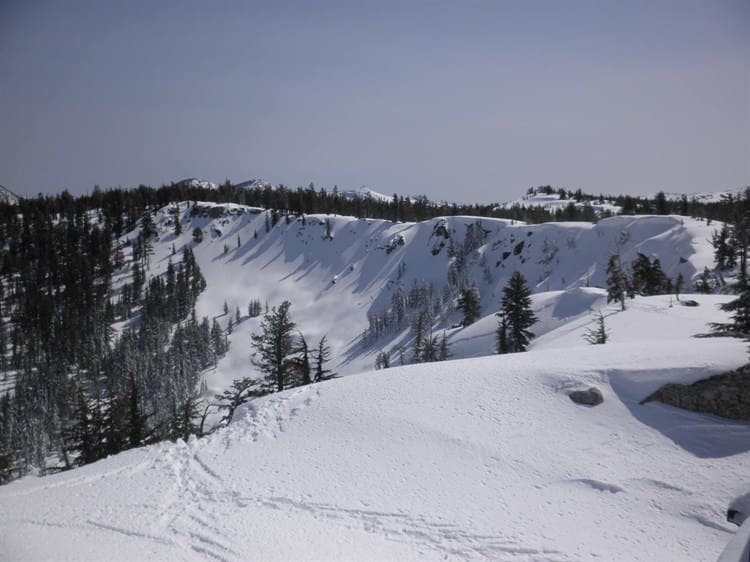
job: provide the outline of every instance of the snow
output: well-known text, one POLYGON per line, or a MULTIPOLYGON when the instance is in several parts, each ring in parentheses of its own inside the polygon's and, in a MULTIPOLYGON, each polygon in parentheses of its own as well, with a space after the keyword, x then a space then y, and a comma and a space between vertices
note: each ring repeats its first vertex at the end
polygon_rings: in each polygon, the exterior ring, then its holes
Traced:
POLYGON ((188 188, 218 189, 219 185, 217 183, 202 179, 194 178, 187 178, 175 183, 177 185, 181 185, 188 188))
MULTIPOLYGON (((389 196, 378 192, 366 186, 361 186, 360 188, 349 190, 341 191, 339 195, 347 199, 371 199, 380 202, 389 203, 393 201, 393 196, 389 196)), ((410 199, 408 196, 406 199, 410 199)))
MULTIPOLYGON (((698 192, 687 194, 668 192, 664 194, 666 199, 672 201, 679 201, 683 199, 683 197, 687 197, 688 201, 695 201, 703 204, 718 203, 723 201, 730 196, 736 199, 742 196, 744 189, 736 189, 732 190, 727 190, 712 192, 698 192)), ((657 194, 656 193, 645 196, 648 198, 655 199, 657 194)))
POLYGON ((234 184, 233 187, 240 189, 245 189, 249 190, 256 189, 264 189, 266 188, 275 189, 274 185, 264 180, 260 179, 253 179, 234 184))
MULTIPOLYGON (((164 273, 174 245, 178 258, 184 244, 192 248, 209 285, 196 304, 198 316, 216 317, 225 326, 238 305, 244 320, 233 329, 229 354, 206 379, 211 393, 222 391, 240 373, 249 376, 250 335, 258 329, 260 318, 246 318, 248 301, 255 299, 274 307, 290 299, 292 318, 313 346, 324 335, 334 351, 334 370, 345 375, 372 369, 377 352, 411 345, 408 330, 387 335, 366 348, 359 338, 368 325, 367 316, 388 308, 395 291, 407 293, 415 280, 433 285, 437 294, 446 286, 451 259, 448 255, 448 241, 436 231, 443 226, 458 247, 463 246, 468 226, 478 219, 466 216, 444 217, 415 224, 329 215, 306 215, 304 222, 299 218, 282 219, 266 233, 266 215, 261 209, 233 204, 199 203, 200 213, 193 217, 187 203, 181 204, 183 234, 175 238, 168 208, 155 217, 160 236, 155 243, 149 274, 164 273), (191 238, 195 226, 204 230, 204 242, 196 245, 191 238), (326 220, 331 224, 333 240, 324 239, 326 220), (222 315, 225 300, 231 315, 222 315)), ((580 311, 588 322, 602 298, 606 277, 606 264, 610 254, 618 251, 627 264, 640 252, 660 257, 664 272, 673 279, 682 272, 687 284, 714 260, 709 240, 715 225, 680 216, 618 216, 599 221, 596 225, 578 222, 525 225, 502 219, 481 219, 487 236, 482 245, 467 256, 467 276, 479 289, 485 318, 477 325, 460 330, 450 328, 461 320, 460 313, 449 308, 433 327, 436 334, 445 330, 456 358, 483 356, 494 351, 495 314, 506 282, 515 269, 522 272, 536 294, 572 290, 593 291, 599 296, 580 311)), ((533 330, 539 335, 563 323, 562 309, 533 330)))
POLYGON ((206 377, 210 395, 226 388, 232 379, 252 375, 249 341, 261 318, 247 318, 247 302, 256 298, 273 306, 289 298, 292 317, 312 345, 325 334, 335 351, 334 370, 349 376, 256 399, 236 413, 234 423, 208 437, 135 449, 78 469, 41 478, 29 477, 0 488, 0 560, 112 560, 467 559, 568 561, 573 560, 716 560, 737 528, 724 520, 729 502, 750 490, 750 425, 639 401, 667 382, 687 383, 736 368, 747 361, 747 343, 729 338, 695 338, 728 316, 717 307, 730 296, 689 294, 699 305, 687 308, 668 295, 627 300, 627 311, 606 302, 604 283, 607 257, 617 250, 627 264, 639 252, 659 256, 666 274, 690 279, 712 262, 709 225, 683 217, 613 217, 599 222, 527 225, 483 218, 487 238, 467 256, 467 273, 482 295, 483 317, 467 328, 454 328, 461 314, 452 311, 437 320, 433 330, 445 330, 455 360, 371 371, 376 352, 408 344, 408 331, 390 335, 366 348, 357 337, 367 324, 367 314, 387 306, 394 291, 407 290, 416 278, 443 287, 451 261, 435 230, 442 225, 459 247, 474 217, 448 217, 415 224, 322 215, 285 219, 266 233, 264 211, 237 205, 206 205, 207 212, 192 216, 189 203, 180 205, 183 234, 175 237, 167 208, 155 216, 159 233, 148 273, 159 274, 184 245, 192 248, 209 285, 198 301, 198 313, 226 323, 238 305, 243 317, 230 336, 231 350, 206 377), (507 279, 518 268, 530 282, 538 322, 532 329, 537 336, 527 353, 493 356, 497 304, 507 279), (601 310, 611 337, 607 345, 586 345, 583 336, 601 310), (567 393, 592 386, 600 388, 605 402, 594 408, 573 404, 567 393), (191 242, 194 227, 205 230, 202 244, 191 242), (329 221, 334 239, 323 239, 329 221))
POLYGON ((558 193, 547 194, 547 193, 534 191, 514 200, 508 201, 499 206, 500 209, 510 209, 515 206, 528 207, 526 208, 537 207, 545 208, 549 212, 554 213, 559 210, 564 210, 571 202, 579 211, 588 204, 597 215, 601 215, 604 213, 617 214, 621 211, 621 207, 617 206, 612 201, 604 199, 577 202, 575 199, 561 199, 558 193))
POLYGON ((631 332, 628 343, 543 349, 524 353, 387 369, 292 390, 254 401, 227 429, 205 438, 130 451, 73 471, 43 478, 28 478, 0 488, 1 558, 12 560, 125 560, 145 557, 151 560, 426 559, 459 558, 505 560, 713 560, 725 546, 735 528, 724 522, 724 508, 746 483, 750 457, 750 426, 638 401, 663 382, 683 380, 698 371, 707 376, 736 367, 746 359, 745 344, 728 338, 637 341, 631 332), (596 408, 576 406, 566 392, 591 385, 601 388, 605 402, 596 408))

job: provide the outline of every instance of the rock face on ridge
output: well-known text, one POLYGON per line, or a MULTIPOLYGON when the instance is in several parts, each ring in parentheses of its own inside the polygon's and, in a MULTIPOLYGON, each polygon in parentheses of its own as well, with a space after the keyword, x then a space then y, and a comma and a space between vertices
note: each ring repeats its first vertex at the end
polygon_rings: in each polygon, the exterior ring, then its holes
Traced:
POLYGON ((643 400, 641 404, 653 401, 659 401, 666 404, 692 411, 712 414, 727 418, 746 421, 750 421, 750 363, 737 370, 703 379, 690 385, 670 384, 664 386, 643 400))

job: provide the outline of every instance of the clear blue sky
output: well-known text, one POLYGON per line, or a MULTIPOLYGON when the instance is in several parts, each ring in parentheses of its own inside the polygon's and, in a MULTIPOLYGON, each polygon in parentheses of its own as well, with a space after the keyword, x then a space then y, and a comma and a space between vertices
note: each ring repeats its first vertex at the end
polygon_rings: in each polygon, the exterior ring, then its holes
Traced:
POLYGON ((661 189, 688 192, 737 188, 750 184, 750 0, 427 2, 408 1, 144 2, 6 0, 0 3, 0 184, 25 195, 69 189, 73 193, 89 192, 93 186, 155 185, 192 176, 218 181, 263 178, 274 183, 350 188, 365 184, 385 193, 420 194, 457 201, 491 201, 515 198, 531 186, 549 184, 592 192, 644 194, 661 189))

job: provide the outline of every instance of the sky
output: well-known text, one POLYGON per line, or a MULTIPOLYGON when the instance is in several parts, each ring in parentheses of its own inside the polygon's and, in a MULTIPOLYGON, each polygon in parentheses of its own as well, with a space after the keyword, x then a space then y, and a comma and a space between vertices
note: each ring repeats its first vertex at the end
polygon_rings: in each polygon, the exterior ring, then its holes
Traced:
POLYGON ((345 1, 207 2, 203 1, 113 2, 4 0, 0 5, 0 184, 23 196, 55 192, 88 193, 94 187, 157 185, 190 177, 237 182, 257 178, 294 187, 312 182, 319 187, 349 189, 367 185, 378 191, 465 202, 505 201, 519 196, 532 186, 549 185, 595 193, 649 194, 661 190, 687 193, 742 188, 750 181, 750 0, 548 1, 345 1))

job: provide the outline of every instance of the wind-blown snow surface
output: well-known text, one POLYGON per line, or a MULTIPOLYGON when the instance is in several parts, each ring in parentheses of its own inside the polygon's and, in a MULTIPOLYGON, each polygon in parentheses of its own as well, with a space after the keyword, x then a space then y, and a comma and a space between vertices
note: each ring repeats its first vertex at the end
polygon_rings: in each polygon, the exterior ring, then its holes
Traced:
POLYGON ((727 503, 746 489, 750 459, 750 425, 684 412, 657 403, 638 405, 639 400, 667 380, 688 380, 734 368, 746 359, 745 343, 726 338, 637 340, 637 331, 613 328, 621 343, 537 350, 525 353, 388 369, 317 384, 256 400, 227 428, 203 439, 133 450, 70 472, 42 478, 27 478, 0 488, 0 560, 112 560, 467 559, 567 561, 572 560, 714 560, 730 539, 735 528, 723 521, 727 503), (573 404, 566 393, 594 384, 602 390, 605 402, 594 409, 573 404))

